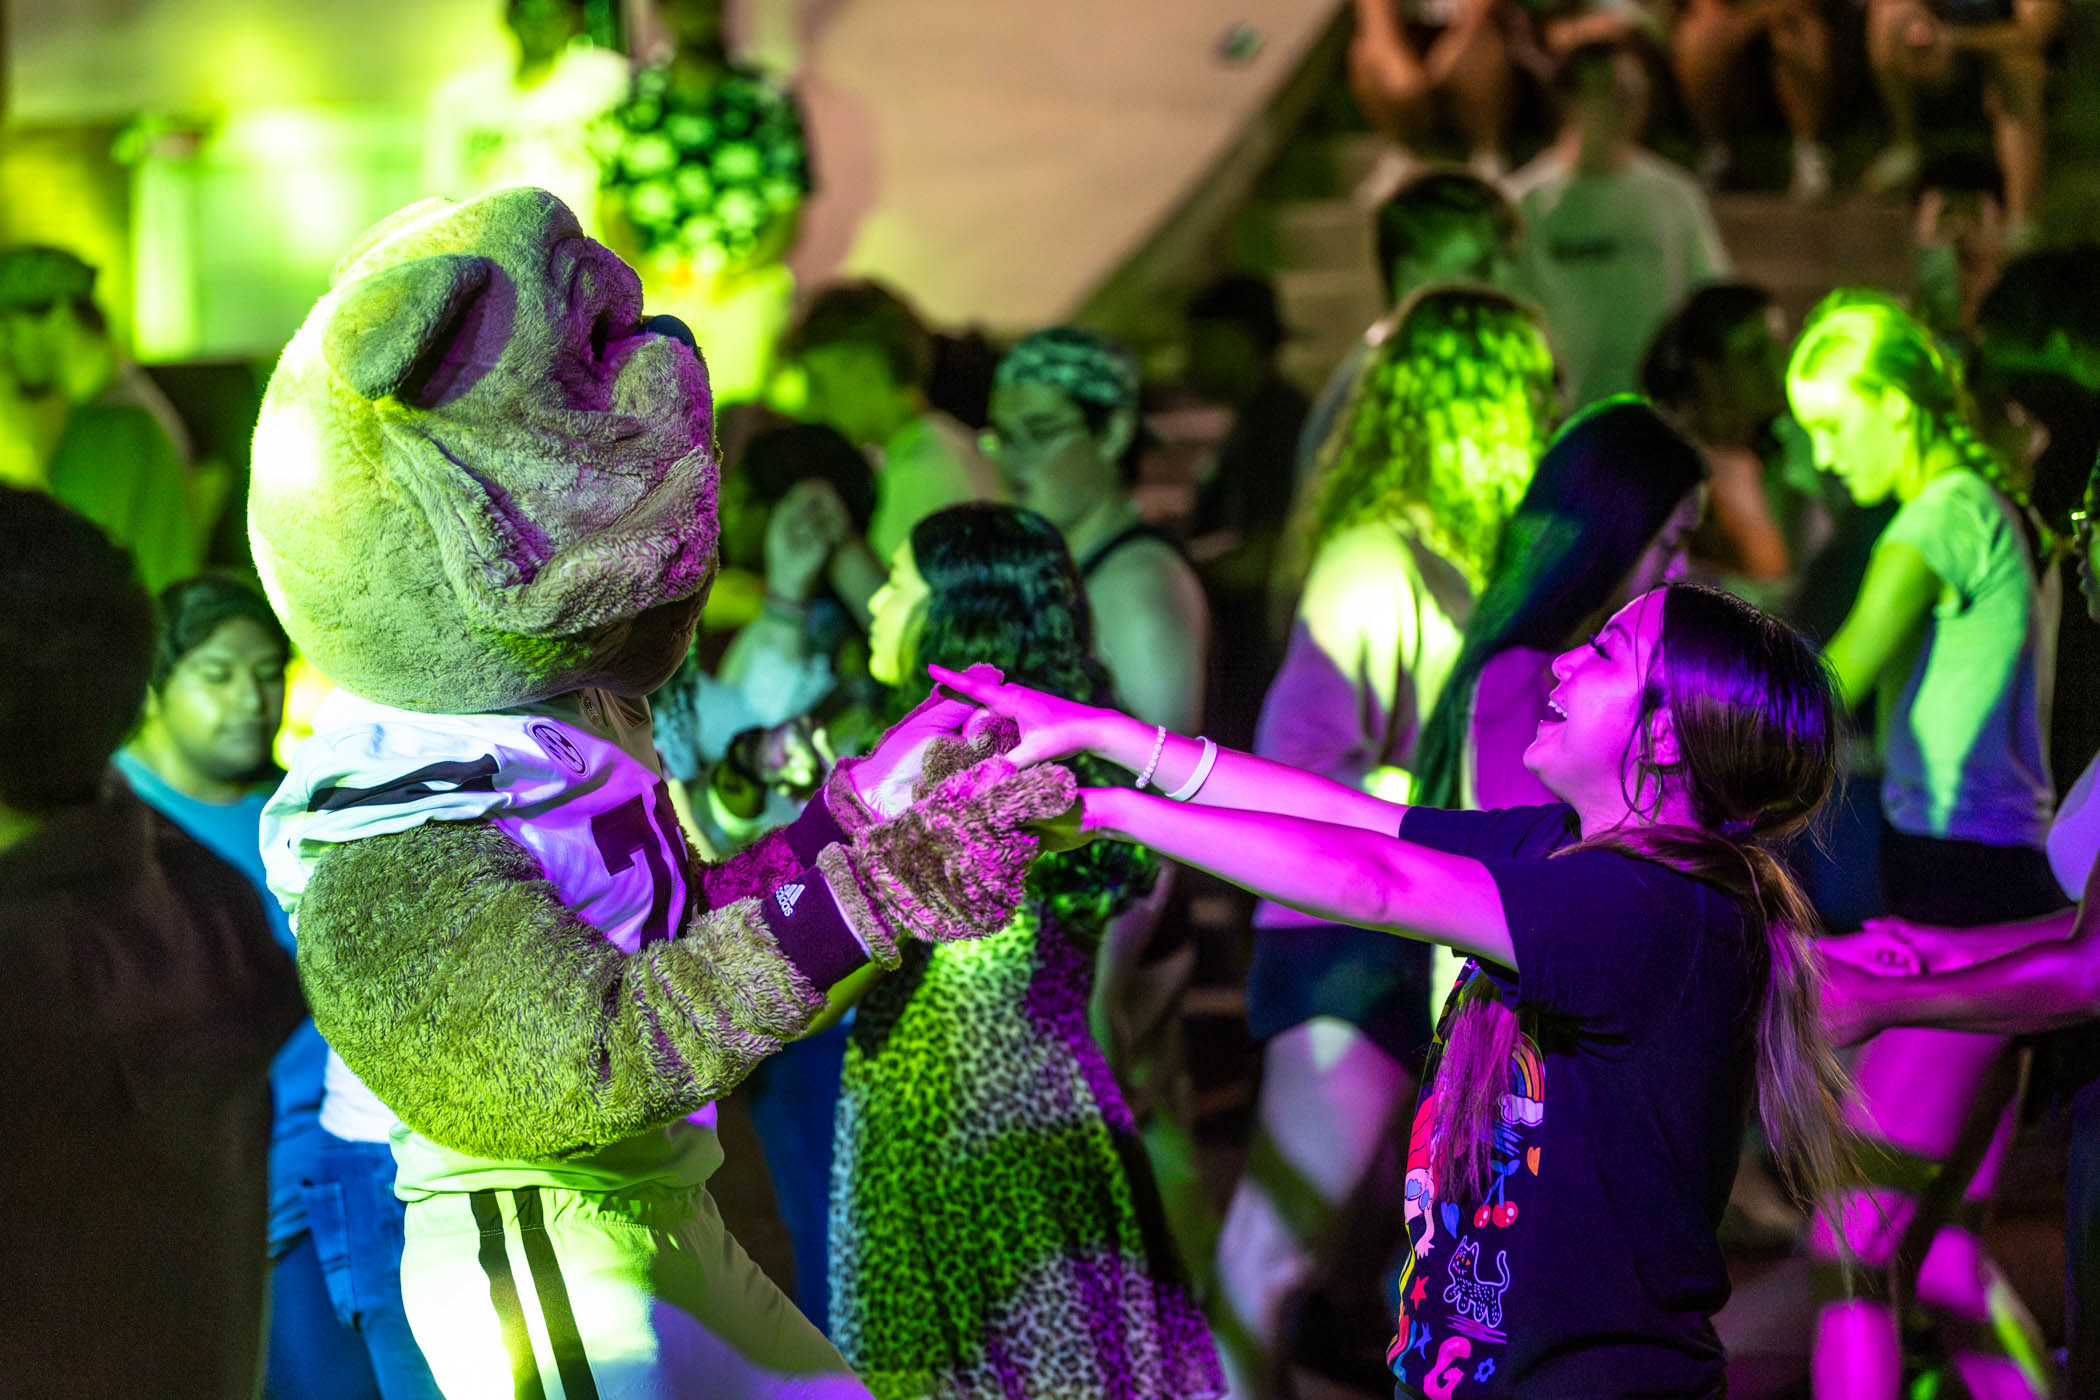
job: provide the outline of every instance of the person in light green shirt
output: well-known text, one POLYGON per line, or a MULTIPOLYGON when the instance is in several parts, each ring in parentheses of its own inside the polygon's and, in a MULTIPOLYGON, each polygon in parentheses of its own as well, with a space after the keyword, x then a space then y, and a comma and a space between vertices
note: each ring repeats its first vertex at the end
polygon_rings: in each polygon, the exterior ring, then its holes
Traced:
POLYGON ((911 307, 892 290, 874 281, 837 284, 818 294, 789 338, 788 354, 800 371, 806 395, 802 416, 831 426, 869 453, 877 472, 878 501, 864 541, 850 541, 835 553, 830 570, 832 586, 865 624, 870 600, 887 576, 887 563, 918 521, 944 507, 972 500, 1005 500, 1008 495, 995 468, 980 455, 969 429, 929 403, 924 387, 932 367, 932 337, 911 307))
POLYGON ((145 587, 154 593, 199 571, 203 562, 203 522, 193 497, 189 471, 173 431, 181 424, 136 367, 124 364, 93 295, 96 270, 69 252, 50 247, 18 246, 0 250, 0 379, 6 387, 4 421, 9 477, 42 488, 91 519, 132 554, 145 587))

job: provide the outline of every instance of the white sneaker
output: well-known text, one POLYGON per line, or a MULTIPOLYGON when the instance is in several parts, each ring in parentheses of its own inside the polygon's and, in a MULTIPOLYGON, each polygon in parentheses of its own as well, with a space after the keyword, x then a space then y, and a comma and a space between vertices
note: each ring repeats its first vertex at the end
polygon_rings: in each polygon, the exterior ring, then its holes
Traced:
POLYGON ((1833 182, 1830 155, 1826 148, 1815 142, 1799 142, 1793 146, 1793 163, 1789 197, 1797 203, 1816 203, 1826 198, 1831 192, 1833 182))
POLYGON ((1861 187, 1869 193, 1880 197, 1905 191, 1916 182, 1922 170, 1922 152, 1916 143, 1895 143, 1884 149, 1868 166, 1861 176, 1861 187))
POLYGON ((1700 185, 1709 192, 1718 189, 1723 179, 1732 166, 1734 160, 1732 149, 1724 142, 1714 141, 1703 145, 1694 165, 1694 173, 1700 185))

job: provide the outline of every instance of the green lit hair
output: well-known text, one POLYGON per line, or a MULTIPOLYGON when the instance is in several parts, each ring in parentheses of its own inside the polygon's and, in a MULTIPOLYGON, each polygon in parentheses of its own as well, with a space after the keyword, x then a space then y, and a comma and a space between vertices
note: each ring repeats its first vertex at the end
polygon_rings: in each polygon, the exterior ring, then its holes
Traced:
POLYGON ((1975 431, 1974 412, 1959 362, 1945 353, 1931 332, 1891 296, 1870 289, 1842 288, 1827 295, 1810 313, 1788 363, 1787 382, 1790 398, 1796 385, 1805 382, 1841 382, 1854 387, 1893 390, 1902 394, 1916 407, 1921 450, 1942 442, 1952 449, 1963 465, 1976 472, 2017 505, 2027 506, 2027 492, 2011 479, 2005 466, 1975 431))
POLYGON ((1422 289, 1395 312, 1389 331, 1373 350, 1333 433, 1321 449, 1319 482, 1311 509, 1308 556, 1342 529, 1368 521, 1408 518, 1429 545, 1463 572, 1476 589, 1483 583, 1504 526, 1525 490, 1555 417, 1557 399, 1552 355, 1538 313, 1503 293, 1480 286, 1449 284, 1422 289))

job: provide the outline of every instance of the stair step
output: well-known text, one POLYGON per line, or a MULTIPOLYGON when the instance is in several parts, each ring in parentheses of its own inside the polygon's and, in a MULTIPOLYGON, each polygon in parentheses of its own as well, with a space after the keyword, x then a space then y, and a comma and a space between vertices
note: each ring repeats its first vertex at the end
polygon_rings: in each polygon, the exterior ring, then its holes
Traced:
POLYGON ((1903 288, 1912 281, 1911 217, 1905 206, 1857 195, 1813 205, 1796 204, 1782 195, 1739 193, 1717 196, 1712 207, 1724 241, 1738 261, 1738 275, 1766 286, 1796 316, 1832 286, 1856 284, 1903 288))
POLYGON ((1293 340, 1282 347, 1279 354, 1278 366, 1285 378, 1310 396, 1317 394, 1354 343, 1354 339, 1341 341, 1322 339, 1315 341, 1293 340))
POLYGON ((1324 145, 1324 153, 1335 190, 1346 198, 1360 185, 1389 148, 1389 143, 1383 138, 1367 131, 1330 138, 1324 145))
POLYGON ((1287 269, 1279 272, 1274 279, 1284 321, 1297 337, 1313 340, 1355 336, 1384 310, 1382 289, 1368 265, 1355 269, 1287 269))
POLYGON ((1280 267, 1294 269, 1373 267, 1373 240, 1370 222, 1363 211, 1347 199, 1295 201, 1279 205, 1273 210, 1280 267))

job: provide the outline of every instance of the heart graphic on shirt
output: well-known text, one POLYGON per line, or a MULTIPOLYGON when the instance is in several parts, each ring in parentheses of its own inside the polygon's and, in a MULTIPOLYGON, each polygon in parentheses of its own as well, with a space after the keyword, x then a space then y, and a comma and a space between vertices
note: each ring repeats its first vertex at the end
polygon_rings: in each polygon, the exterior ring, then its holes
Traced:
POLYGON ((1540 1147, 1534 1146, 1528 1149, 1526 1161, 1528 1168, 1535 1177, 1538 1173, 1539 1169, 1540 1147))
POLYGON ((1456 1235, 1459 1224, 1459 1212, 1456 1206, 1446 1201, 1441 1207, 1441 1215, 1447 1235, 1456 1235))

